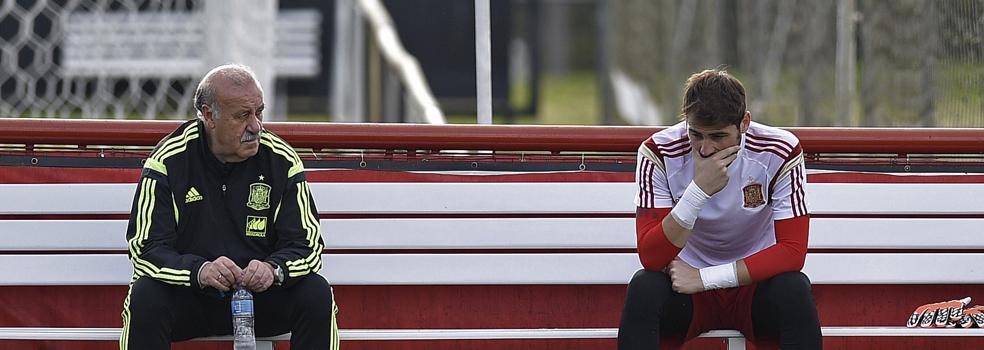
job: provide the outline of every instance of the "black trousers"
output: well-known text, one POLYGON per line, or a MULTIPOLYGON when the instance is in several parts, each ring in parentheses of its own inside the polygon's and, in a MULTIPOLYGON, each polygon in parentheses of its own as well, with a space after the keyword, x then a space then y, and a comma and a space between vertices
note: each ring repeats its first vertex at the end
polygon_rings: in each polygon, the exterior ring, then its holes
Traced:
MULTIPOLYGON (((692 319, 693 307, 691 296, 672 291, 670 278, 666 273, 640 270, 633 277, 628 287, 618 335, 618 350, 659 349, 661 335, 685 336, 692 319), (673 320, 673 322, 661 322, 661 320, 673 320)), ((780 349, 822 349, 822 337, 810 282, 807 276, 800 272, 787 272, 757 283, 752 304, 752 322, 757 338, 771 338, 778 335, 780 349)))
MULTIPOLYGON (((120 341, 122 350, 169 349, 171 342, 207 336, 232 334, 231 301, 231 291, 220 297, 187 287, 171 285, 148 277, 142 277, 132 284, 123 310, 124 328, 120 341)), ((291 349, 318 349, 333 350, 338 348, 337 331, 333 298, 329 283, 320 275, 312 274, 287 287, 275 287, 253 295, 255 333, 258 337, 279 335, 291 332, 291 349)))

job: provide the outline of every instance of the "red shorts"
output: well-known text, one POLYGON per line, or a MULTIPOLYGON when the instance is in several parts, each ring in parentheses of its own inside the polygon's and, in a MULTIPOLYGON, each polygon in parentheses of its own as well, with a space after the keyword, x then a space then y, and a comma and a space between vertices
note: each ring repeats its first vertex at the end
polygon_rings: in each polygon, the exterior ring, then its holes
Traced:
POLYGON ((717 329, 732 329, 740 331, 750 342, 755 340, 752 317, 752 307, 756 283, 740 287, 714 290, 699 293, 692 295, 693 310, 692 319, 687 333, 686 340, 692 339, 704 332, 717 329))

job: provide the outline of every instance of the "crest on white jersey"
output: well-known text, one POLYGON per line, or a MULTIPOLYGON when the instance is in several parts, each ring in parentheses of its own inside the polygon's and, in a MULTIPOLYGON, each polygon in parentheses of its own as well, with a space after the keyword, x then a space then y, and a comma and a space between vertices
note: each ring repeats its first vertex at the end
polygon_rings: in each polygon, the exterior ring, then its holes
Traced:
POLYGON ((765 204, 765 202, 763 198, 762 185, 758 183, 754 183, 747 185, 742 189, 743 193, 743 206, 746 208, 755 208, 765 204))

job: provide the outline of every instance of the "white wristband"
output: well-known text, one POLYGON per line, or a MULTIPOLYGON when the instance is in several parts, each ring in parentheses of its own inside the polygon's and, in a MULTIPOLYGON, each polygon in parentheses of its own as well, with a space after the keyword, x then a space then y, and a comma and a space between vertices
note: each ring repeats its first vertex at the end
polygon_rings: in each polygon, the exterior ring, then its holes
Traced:
POLYGON ((670 212, 673 218, 684 228, 689 230, 693 230, 699 212, 701 207, 710 197, 704 192, 692 181, 691 181, 678 202, 670 212))
POLYGON ((736 262, 728 264, 706 267, 699 270, 700 277, 705 291, 717 289, 738 287, 736 262))

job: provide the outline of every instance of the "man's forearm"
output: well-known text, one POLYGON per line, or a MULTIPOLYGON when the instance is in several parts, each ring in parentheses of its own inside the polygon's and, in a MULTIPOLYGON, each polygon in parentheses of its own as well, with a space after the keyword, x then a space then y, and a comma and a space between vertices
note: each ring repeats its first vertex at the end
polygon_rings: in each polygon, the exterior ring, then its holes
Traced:
POLYGON ((669 262, 680 252, 681 248, 676 246, 670 241, 668 236, 664 232, 664 221, 669 215, 670 208, 637 208, 636 220, 637 246, 640 261, 646 270, 659 271, 666 267, 669 262))
POLYGON ((746 265, 743 259, 736 261, 736 267, 739 286, 743 286, 751 284, 753 281, 746 265))
POLYGON ((803 268, 808 249, 809 215, 775 221, 776 244, 743 259, 746 264, 750 279, 756 281, 764 280, 783 272, 799 271, 803 268))
POLYGON ((692 181, 671 211, 669 216, 663 220, 663 227, 668 239, 678 248, 682 248, 689 237, 690 233, 693 229, 702 206, 711 197, 692 181))
POLYGON ((671 215, 667 215, 662 221, 662 226, 663 232, 668 240, 677 248, 683 248, 689 238, 691 230, 681 226, 679 222, 671 215))

